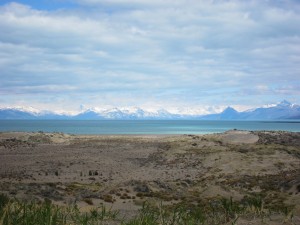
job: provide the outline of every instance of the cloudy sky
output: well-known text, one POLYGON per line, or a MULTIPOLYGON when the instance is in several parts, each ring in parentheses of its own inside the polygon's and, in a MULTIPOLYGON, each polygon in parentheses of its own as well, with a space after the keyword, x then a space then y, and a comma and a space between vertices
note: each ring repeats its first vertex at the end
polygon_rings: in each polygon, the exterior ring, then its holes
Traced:
POLYGON ((300 0, 124 0, 68 0, 12 1, 0 0, 0 106, 30 106, 40 109, 75 111, 85 108, 96 107, 130 107, 137 106, 145 108, 188 109, 196 109, 203 113, 220 109, 228 105, 233 106, 240 110, 277 102, 285 99, 300 104, 300 0))

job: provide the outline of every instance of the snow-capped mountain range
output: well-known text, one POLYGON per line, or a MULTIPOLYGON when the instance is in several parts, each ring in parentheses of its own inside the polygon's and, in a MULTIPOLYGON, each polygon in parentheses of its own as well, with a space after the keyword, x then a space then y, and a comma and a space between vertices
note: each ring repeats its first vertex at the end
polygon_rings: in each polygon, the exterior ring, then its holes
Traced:
POLYGON ((261 107, 241 112, 238 111, 231 107, 227 107, 223 112, 214 114, 202 115, 175 113, 170 113, 169 111, 162 109, 155 111, 148 111, 140 108, 128 109, 113 108, 111 109, 89 109, 77 114, 72 114, 56 113, 49 111, 39 111, 29 107, 25 108, 4 108, 0 109, 0 120, 19 119, 59 119, 68 120, 66 119, 75 120, 152 120, 172 120, 187 119, 210 120, 275 120, 296 119, 300 119, 300 105, 292 104, 285 100, 278 104, 267 107, 261 107))

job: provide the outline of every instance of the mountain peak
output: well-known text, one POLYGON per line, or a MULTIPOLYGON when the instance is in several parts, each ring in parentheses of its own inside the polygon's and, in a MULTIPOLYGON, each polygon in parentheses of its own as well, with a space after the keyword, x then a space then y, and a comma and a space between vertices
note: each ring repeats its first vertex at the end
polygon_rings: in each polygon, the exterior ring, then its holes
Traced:
POLYGON ((192 113, 186 113, 170 112, 163 108, 156 110, 146 110, 137 107, 125 108, 91 108, 79 113, 62 113, 47 111, 36 111, 32 108, 24 107, 20 108, 0 108, 0 119, 82 119, 86 120, 99 119, 124 119, 128 120, 145 119, 213 119, 233 120, 237 119, 246 120, 255 120, 288 119, 296 119, 300 118, 300 105, 292 104, 285 99, 276 105, 271 105, 267 107, 262 107, 250 110, 239 112, 234 108, 229 106, 222 111, 221 113, 204 115, 192 113))
POLYGON ((293 105, 291 103, 286 100, 281 101, 278 105, 277 103, 277 106, 286 107, 290 107, 293 105))
POLYGON ((235 118, 238 114, 238 113, 235 109, 231 107, 227 107, 220 115, 220 119, 227 119, 225 120, 230 119, 235 119, 235 118))
POLYGON ((221 113, 230 113, 228 112, 233 113, 237 112, 235 109, 229 106, 221 113))

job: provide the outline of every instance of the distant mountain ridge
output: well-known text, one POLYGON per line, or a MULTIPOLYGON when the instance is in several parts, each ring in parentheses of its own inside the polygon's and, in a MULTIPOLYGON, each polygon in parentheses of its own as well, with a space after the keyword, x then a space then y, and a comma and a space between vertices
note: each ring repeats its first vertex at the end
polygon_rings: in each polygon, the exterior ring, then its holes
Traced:
POLYGON ((291 103, 285 100, 277 104, 277 105, 265 108, 266 107, 255 108, 257 109, 248 110, 243 112, 239 112, 234 109, 230 107, 226 108, 222 113, 217 114, 213 114, 202 116, 198 119, 215 120, 275 120, 296 119, 300 119, 300 105, 291 104, 291 103))
POLYGON ((167 120, 191 119, 204 120, 277 120, 296 119, 300 119, 300 105, 292 104, 285 100, 276 105, 268 107, 262 107, 241 112, 236 111, 233 107, 227 107, 222 113, 203 115, 198 115, 176 114, 168 112, 167 110, 161 109, 155 112, 146 111, 140 108, 135 108, 135 110, 130 110, 114 108, 108 110, 98 111, 90 109, 76 115, 69 115, 59 114, 48 111, 36 112, 24 109, 12 108, 8 108, 0 109, 0 120, 16 120, 20 119, 29 120, 35 120, 39 119, 46 120, 56 119, 57 120, 61 119, 68 120, 114 120, 167 120))

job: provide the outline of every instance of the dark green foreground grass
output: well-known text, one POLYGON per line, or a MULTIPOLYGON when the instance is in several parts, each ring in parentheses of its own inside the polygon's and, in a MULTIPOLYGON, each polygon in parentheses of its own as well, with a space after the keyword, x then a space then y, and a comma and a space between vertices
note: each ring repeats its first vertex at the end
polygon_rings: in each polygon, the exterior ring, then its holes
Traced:
POLYGON ((0 225, 90 225, 111 224, 134 225, 190 225, 236 224, 240 218, 248 220, 259 220, 263 221, 269 219, 274 214, 282 216, 282 222, 287 221, 292 225, 293 216, 291 208, 285 206, 274 209, 266 207, 262 198, 258 196, 244 198, 241 202, 236 202, 231 199, 227 199, 223 198, 210 201, 208 204, 190 205, 184 205, 180 204, 171 206, 167 206, 151 204, 146 202, 137 215, 133 218, 125 221, 119 216, 118 211, 114 211, 101 206, 95 208, 88 212, 81 212, 76 205, 68 206, 57 206, 48 201, 40 203, 32 202, 24 202, 9 198, 5 195, 0 194, 0 225))

